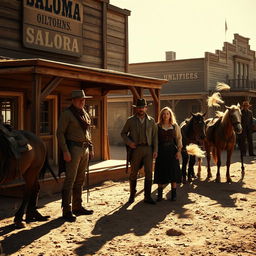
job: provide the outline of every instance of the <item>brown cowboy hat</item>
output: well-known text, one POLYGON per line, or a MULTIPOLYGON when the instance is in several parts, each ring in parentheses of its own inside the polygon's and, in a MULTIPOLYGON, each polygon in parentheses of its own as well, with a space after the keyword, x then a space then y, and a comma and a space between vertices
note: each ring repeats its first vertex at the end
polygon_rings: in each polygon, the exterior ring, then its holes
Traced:
POLYGON ((73 90, 71 94, 71 97, 67 99, 75 99, 79 98, 80 99, 91 98, 90 96, 86 96, 84 90, 73 90))
POLYGON ((131 105, 134 107, 142 108, 152 104, 153 103, 149 103, 149 105, 146 100, 147 99, 142 98, 141 99, 137 99, 136 104, 137 105, 131 105))
POLYGON ((252 105, 248 102, 250 101, 243 101, 242 105, 243 107, 246 106, 251 107, 252 105))

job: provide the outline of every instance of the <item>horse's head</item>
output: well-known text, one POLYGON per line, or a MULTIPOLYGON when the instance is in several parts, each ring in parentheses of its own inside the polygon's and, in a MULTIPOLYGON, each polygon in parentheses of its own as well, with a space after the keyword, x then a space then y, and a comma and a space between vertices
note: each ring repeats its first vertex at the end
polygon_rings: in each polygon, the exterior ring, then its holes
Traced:
POLYGON ((241 116, 240 104, 238 103, 237 105, 233 105, 229 107, 227 106, 225 106, 228 111, 228 113, 231 123, 236 134, 240 134, 242 133, 241 116))
POLYGON ((206 132, 205 134, 206 128, 206 126, 204 118, 206 114, 207 113, 201 114, 203 113, 191 113, 191 117, 190 120, 191 126, 194 136, 197 141, 201 141, 202 140, 206 137, 206 132))

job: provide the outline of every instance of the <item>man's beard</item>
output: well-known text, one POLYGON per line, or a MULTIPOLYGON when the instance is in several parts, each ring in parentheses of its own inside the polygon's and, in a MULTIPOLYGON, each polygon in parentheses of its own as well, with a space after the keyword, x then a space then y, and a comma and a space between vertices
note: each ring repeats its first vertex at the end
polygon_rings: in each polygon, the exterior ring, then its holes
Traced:
POLYGON ((140 111, 137 113, 139 117, 144 117, 145 116, 145 112, 144 111, 140 111))

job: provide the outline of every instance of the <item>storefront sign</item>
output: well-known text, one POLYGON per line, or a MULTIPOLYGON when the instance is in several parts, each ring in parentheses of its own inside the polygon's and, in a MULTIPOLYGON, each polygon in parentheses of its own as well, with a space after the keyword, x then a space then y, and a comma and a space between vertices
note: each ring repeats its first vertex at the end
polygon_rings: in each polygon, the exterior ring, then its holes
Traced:
POLYGON ((74 56, 82 56, 82 35, 83 13, 83 7, 79 0, 23 0, 23 43, 25 47, 74 56))
POLYGON ((197 72, 187 72, 185 73, 178 73, 164 74, 164 79, 166 79, 170 81, 185 80, 195 80, 199 79, 199 76, 197 72))

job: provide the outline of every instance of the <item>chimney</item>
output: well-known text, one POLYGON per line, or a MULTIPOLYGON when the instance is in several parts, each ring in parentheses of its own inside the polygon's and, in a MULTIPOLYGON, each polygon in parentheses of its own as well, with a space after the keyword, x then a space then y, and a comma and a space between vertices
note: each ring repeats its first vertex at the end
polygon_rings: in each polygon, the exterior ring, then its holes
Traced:
POLYGON ((176 52, 172 51, 167 51, 165 52, 166 56, 166 61, 171 61, 176 60, 176 52))

